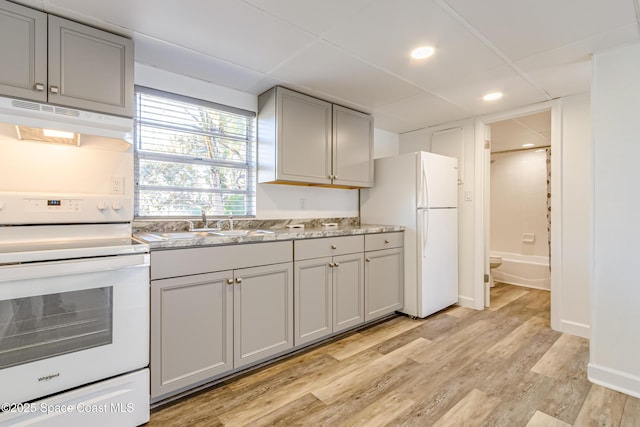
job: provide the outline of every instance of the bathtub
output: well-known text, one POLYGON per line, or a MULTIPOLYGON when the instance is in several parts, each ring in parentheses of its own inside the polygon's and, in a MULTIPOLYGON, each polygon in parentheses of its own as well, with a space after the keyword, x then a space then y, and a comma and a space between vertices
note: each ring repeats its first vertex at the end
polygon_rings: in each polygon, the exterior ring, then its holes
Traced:
POLYGON ((502 264, 499 268, 492 269, 491 273, 494 281, 521 286, 546 290, 550 290, 550 274, 548 257, 525 255, 515 253, 497 252, 492 251, 491 256, 502 256, 502 264))

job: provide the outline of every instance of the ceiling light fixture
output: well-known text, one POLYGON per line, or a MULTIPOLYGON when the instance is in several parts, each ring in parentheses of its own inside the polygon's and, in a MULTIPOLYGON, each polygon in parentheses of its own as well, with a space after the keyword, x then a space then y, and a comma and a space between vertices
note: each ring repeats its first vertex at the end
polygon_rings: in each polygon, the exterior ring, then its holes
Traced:
POLYGON ((76 135, 72 132, 62 131, 50 129, 43 129, 43 135, 49 137, 54 138, 73 139, 76 135))
POLYGON ((526 144, 522 144, 522 147, 527 148, 532 147, 536 144, 532 143, 524 143, 526 144))
POLYGON ((494 93, 489 93, 483 96, 483 100, 487 101, 491 101, 499 99, 504 95, 500 92, 492 92, 494 93))
POLYGON ((411 57, 414 59, 424 59, 431 56, 434 52, 434 48, 429 46, 423 46, 413 50, 411 53, 411 57))

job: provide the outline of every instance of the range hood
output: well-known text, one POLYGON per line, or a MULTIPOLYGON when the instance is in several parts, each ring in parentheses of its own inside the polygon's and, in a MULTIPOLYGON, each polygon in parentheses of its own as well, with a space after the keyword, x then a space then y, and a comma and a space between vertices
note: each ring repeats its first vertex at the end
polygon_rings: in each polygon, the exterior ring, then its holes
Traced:
POLYGON ((133 139, 133 119, 81 110, 24 100, 4 97, 0 97, 0 123, 7 123, 34 128, 49 129, 72 132, 82 134, 94 135, 124 140, 131 144, 133 139))

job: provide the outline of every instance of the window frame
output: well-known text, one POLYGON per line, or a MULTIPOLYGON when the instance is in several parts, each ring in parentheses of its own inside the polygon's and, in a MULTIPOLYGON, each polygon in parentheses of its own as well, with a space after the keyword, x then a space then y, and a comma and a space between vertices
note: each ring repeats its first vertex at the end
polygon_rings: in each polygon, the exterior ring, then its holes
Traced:
MULTIPOLYGON (((134 136, 134 220, 174 220, 199 218, 201 214, 183 215, 140 215, 140 208, 141 192, 146 190, 159 191, 183 191, 191 193, 234 194, 245 195, 248 213, 244 215, 232 214, 237 218, 255 218, 256 214, 257 182, 257 125, 255 112, 213 102, 143 86, 136 85, 134 93, 135 99, 134 136), (242 164, 246 171, 246 190, 199 188, 179 186, 157 185, 143 185, 140 181, 140 160, 149 160, 174 163, 182 163, 186 165, 241 168, 239 162, 220 159, 212 159, 195 156, 141 150, 140 128, 145 125, 145 120, 140 117, 140 94, 160 97, 164 99, 206 108, 247 118, 246 139, 225 136, 226 139, 235 139, 239 141, 246 141, 245 162, 242 164)), ((165 130, 214 136, 207 132, 199 132, 195 129, 176 126, 169 126, 165 123, 158 123, 154 126, 152 121, 147 121, 146 126, 156 127, 165 130)), ((207 212, 207 218, 226 218, 230 215, 223 215, 207 212)))

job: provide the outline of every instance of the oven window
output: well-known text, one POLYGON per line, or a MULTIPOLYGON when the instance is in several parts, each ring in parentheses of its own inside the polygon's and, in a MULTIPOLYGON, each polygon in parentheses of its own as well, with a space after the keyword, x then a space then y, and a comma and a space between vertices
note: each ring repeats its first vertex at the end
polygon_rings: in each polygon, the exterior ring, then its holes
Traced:
POLYGON ((0 369, 100 346, 111 344, 113 332, 112 318, 113 314, 113 287, 99 288, 0 301, 0 369))

